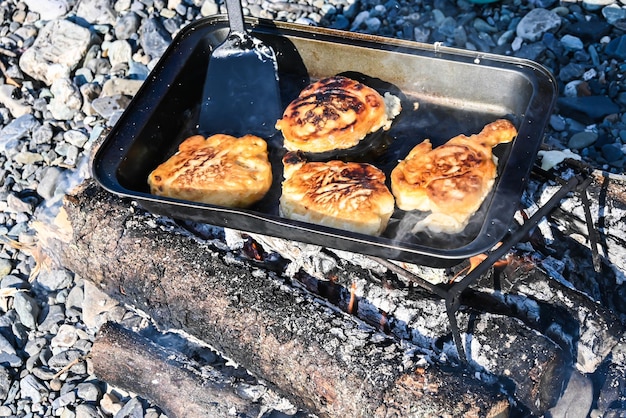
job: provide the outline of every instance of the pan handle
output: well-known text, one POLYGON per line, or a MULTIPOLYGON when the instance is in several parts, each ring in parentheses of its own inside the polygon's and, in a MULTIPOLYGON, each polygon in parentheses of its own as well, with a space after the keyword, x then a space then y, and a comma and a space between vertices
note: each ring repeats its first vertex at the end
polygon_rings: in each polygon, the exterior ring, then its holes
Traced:
POLYGON ((241 2, 240 0, 225 0, 228 16, 229 24, 231 32, 241 32, 246 33, 244 22, 243 12, 241 2))

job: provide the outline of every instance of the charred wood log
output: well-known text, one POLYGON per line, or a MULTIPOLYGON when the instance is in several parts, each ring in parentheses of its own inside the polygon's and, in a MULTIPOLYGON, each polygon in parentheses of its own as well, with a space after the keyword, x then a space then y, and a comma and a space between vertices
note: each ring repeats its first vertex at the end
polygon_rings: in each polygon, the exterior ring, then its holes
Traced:
POLYGON ((250 401, 244 399, 234 393, 235 382, 231 379, 211 379, 207 373, 202 374, 189 366, 192 362, 181 353, 163 347, 138 334, 113 323, 106 323, 100 329, 91 351, 91 357, 95 375, 102 380, 122 389, 136 393, 144 398, 153 400, 169 417, 181 417, 196 418, 233 416, 233 411, 242 418, 259 416, 259 406, 250 401))
MULTIPOLYGON (((484 296, 476 292, 469 292, 466 303, 475 309, 465 309, 457 313, 459 323, 471 368, 483 376, 485 381, 496 381, 532 414, 541 415, 555 405, 561 395, 573 369, 573 361, 569 349, 559 346, 545 333, 536 332, 537 328, 523 322, 519 314, 511 309, 497 309, 501 302, 488 294, 484 296)), ((406 282, 388 275, 376 273, 373 269, 363 269, 346 261, 338 260, 341 266, 331 270, 326 281, 306 276, 299 278, 307 288, 332 300, 335 304, 385 332, 414 343, 422 348, 444 353, 451 361, 458 356, 453 341, 444 301, 406 282)), ((545 274, 538 271, 536 281, 551 281, 545 274)))
POLYGON ((469 415, 496 416, 509 410, 509 399, 494 388, 458 370, 445 371, 415 346, 400 342, 331 305, 285 278, 241 260, 175 228, 157 226, 153 218, 134 211, 132 205, 105 192, 90 181, 67 199, 61 214, 66 215, 63 231, 40 233, 40 241, 45 252, 78 275, 93 282, 115 299, 140 308, 164 328, 178 328, 206 342, 276 388, 298 405, 325 417, 415 417, 439 415, 460 416, 469 415))
POLYGON ((619 343, 613 350, 612 354, 613 362, 607 366, 606 376, 598 397, 597 409, 601 416, 607 417, 620 416, 626 409, 626 381, 623 376, 626 376, 626 334, 624 334, 619 343))
MULTIPOLYGON (((595 170, 588 174, 588 181, 586 186, 562 201, 560 206, 553 211, 550 218, 551 231, 540 231, 548 241, 553 241, 552 234, 562 234, 557 238, 566 238, 572 240, 589 249, 594 248, 607 264, 619 275, 626 271, 626 261, 622 255, 626 246, 626 182, 626 176, 611 174, 595 170), (589 219, 584 209, 587 202, 589 207, 589 219), (591 229, 588 225, 591 220, 591 229)), ((541 202, 544 195, 550 194, 550 189, 559 186, 553 182, 546 182, 536 185, 532 198, 536 202, 541 202)), ((599 260, 592 260, 596 265, 596 270, 600 269, 599 260)), ((546 249, 547 252, 560 250, 556 247, 546 249)))
POLYGON ((535 329, 546 335, 570 352, 575 360, 576 368, 584 373, 593 373, 607 357, 618 343, 624 332, 624 328, 617 317, 610 310, 595 302, 590 297, 551 277, 539 266, 530 259, 510 255, 507 266, 500 271, 495 271, 491 277, 485 277, 480 283, 485 293, 472 292, 466 301, 475 306, 505 307, 506 313, 516 316, 535 329))
POLYGON ((556 405, 562 394, 572 373, 571 358, 568 353, 544 335, 539 334, 513 317, 496 315, 485 312, 470 312, 458 314, 461 328, 468 330, 464 335, 464 342, 469 360, 479 370, 497 377, 505 389, 524 402, 526 407, 533 413, 540 416, 556 405))

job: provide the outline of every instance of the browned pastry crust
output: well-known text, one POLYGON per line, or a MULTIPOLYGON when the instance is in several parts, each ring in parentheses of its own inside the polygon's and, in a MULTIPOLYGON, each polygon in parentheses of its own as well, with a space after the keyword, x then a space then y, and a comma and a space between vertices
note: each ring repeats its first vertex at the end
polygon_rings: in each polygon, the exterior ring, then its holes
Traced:
POLYGON ((389 94, 384 98, 375 90, 350 78, 339 76, 334 76, 317 81, 305 88, 296 99, 289 104, 282 117, 276 124, 276 128, 282 131, 285 148, 290 151, 321 152, 351 148, 360 142, 366 135, 382 128, 389 129, 393 118, 400 112, 400 104, 397 98, 389 94))
POLYGON ((403 210, 431 211, 430 215, 415 227, 414 231, 427 228, 435 232, 457 233, 464 229, 470 218, 478 209, 493 186, 497 173, 497 168, 491 149, 498 144, 509 142, 517 135, 517 131, 511 122, 501 119, 485 126, 479 134, 468 136, 460 135, 433 149, 428 139, 414 147, 405 159, 398 164, 391 174, 391 187, 398 207, 403 210))
POLYGON ((200 135, 191 136, 180 144, 178 152, 151 172, 147 180, 152 194, 229 207, 246 207, 261 199, 270 188, 272 181, 271 165, 268 160, 267 144, 263 139, 249 134, 239 138, 228 135, 219 134, 206 138, 200 135))
POLYGON ((394 210, 394 200, 392 194, 385 185, 385 176, 383 172, 370 164, 338 161, 320 162, 305 162, 294 157, 292 153, 288 153, 283 160, 285 167, 285 180, 282 185, 282 194, 280 200, 280 212, 283 217, 371 235, 378 235, 383 232, 394 210))

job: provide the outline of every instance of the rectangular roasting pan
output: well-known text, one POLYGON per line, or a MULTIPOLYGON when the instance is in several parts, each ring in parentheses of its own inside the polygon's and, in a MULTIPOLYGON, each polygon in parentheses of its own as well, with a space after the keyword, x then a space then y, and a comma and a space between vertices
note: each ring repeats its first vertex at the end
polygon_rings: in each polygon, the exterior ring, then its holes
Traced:
POLYGON ((478 133, 484 125, 502 117, 512 120, 520 133, 512 143, 496 147, 493 152, 498 158, 498 176, 493 189, 463 232, 456 234, 410 233, 417 214, 396 210, 386 231, 377 237, 285 219, 277 214, 282 176, 282 137, 278 134, 268 140, 274 180, 271 190, 262 201, 247 209, 234 209, 161 197, 150 194, 147 184, 148 173, 175 152, 179 143, 197 130, 199 103, 211 49, 220 44, 228 33, 227 17, 219 15, 200 20, 181 30, 94 156, 92 169, 94 177, 105 189, 120 196, 132 198, 149 211, 179 219, 194 221, 402 261, 439 267, 451 266, 491 248, 509 232, 523 191, 543 139, 543 133, 557 95, 556 83, 551 73, 534 61, 374 36, 257 19, 246 19, 254 35, 273 48, 277 56, 283 108, 310 82, 326 76, 344 73, 358 77, 380 91, 391 91, 402 99, 403 110, 385 137, 389 145, 381 155, 363 155, 363 160, 378 166, 389 176, 392 169, 414 146, 428 137, 436 147, 455 135, 478 133))

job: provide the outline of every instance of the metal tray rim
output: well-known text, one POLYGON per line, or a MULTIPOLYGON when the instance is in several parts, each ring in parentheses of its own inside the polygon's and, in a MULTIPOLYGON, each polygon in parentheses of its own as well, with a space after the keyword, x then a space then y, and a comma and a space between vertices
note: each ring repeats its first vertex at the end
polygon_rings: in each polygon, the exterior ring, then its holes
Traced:
MULTIPOLYGON (((200 212, 208 210, 213 212, 256 219, 281 227, 294 228, 298 230, 328 237, 339 238, 354 245, 363 246, 363 254, 380 255, 382 249, 395 253, 429 257, 445 260, 457 260, 466 258, 491 249, 509 230, 501 228, 495 236, 489 233, 490 239, 481 243, 472 242, 467 245, 452 249, 444 249, 424 247, 398 247, 397 243, 390 239, 359 234, 287 219, 267 214, 259 214, 251 210, 215 206, 155 196, 145 193, 127 189, 111 178, 111 173, 103 173, 99 163, 102 158, 106 158, 107 150, 112 144, 116 126, 114 126, 105 140, 96 151, 92 163, 92 176, 106 190, 119 196, 138 200, 149 210, 159 212, 159 206, 165 204, 178 208, 200 212)), ((479 60, 500 62, 537 72, 542 82, 552 88, 548 102, 545 102, 546 97, 531 97, 531 103, 542 100, 542 111, 550 110, 556 100, 556 82, 552 74, 540 64, 526 59, 459 49, 436 44, 430 44, 325 28, 313 27, 291 23, 270 21, 270 27, 297 33, 300 32, 328 38, 339 38, 345 42, 359 42, 367 44, 376 44, 383 48, 404 48, 415 51, 421 50, 443 57, 447 55, 461 57, 467 60, 479 60)), ((226 15, 216 15, 199 20, 181 30, 156 65, 155 69, 160 68, 175 51, 176 38, 184 37, 191 31, 197 30, 199 26, 209 26, 228 22, 226 15)), ((269 24, 262 19, 246 18, 246 22, 254 28, 269 24)), ((127 108, 132 109, 135 101, 148 87, 147 78, 127 108)), ((519 133, 525 133, 530 127, 522 126, 519 133)), ((542 141, 537 142, 535 156, 542 141)), ((409 262, 406 255, 398 258, 409 262)), ((548 120, 543 120, 542 132, 548 120)), ((507 160, 507 164, 515 163, 507 160)), ((490 225, 483 225, 483 229, 490 225)))

